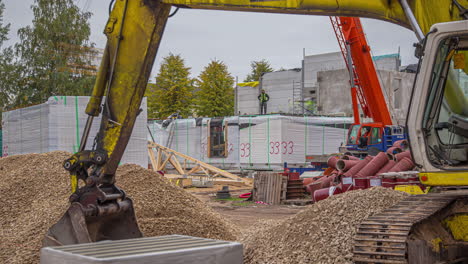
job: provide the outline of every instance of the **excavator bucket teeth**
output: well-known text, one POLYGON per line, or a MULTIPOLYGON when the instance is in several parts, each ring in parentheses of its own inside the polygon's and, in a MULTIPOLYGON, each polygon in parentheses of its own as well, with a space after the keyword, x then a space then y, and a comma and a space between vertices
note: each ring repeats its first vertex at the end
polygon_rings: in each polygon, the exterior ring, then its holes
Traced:
POLYGON ((58 222, 49 229, 43 241, 43 246, 55 246, 75 244, 95 242, 105 240, 118 240, 123 239, 138 238, 143 236, 138 226, 133 208, 132 201, 127 197, 124 202, 128 206, 123 210, 114 210, 114 211, 95 209, 91 210, 83 207, 80 203, 73 203, 58 222), (90 211, 99 212, 98 214, 90 214, 90 211))

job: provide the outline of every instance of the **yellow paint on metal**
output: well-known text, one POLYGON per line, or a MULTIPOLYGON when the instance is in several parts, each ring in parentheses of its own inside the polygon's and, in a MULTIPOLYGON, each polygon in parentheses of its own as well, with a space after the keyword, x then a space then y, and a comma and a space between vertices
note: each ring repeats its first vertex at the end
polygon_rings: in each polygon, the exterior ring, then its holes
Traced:
MULTIPOLYGON (((279 0, 273 1, 251 0, 161 0, 165 3, 191 8, 259 12, 320 15, 333 16, 355 16, 373 18, 395 23, 408 28, 411 28, 400 4, 399 0, 279 0)), ((452 0, 407 0, 424 33, 427 33, 432 25, 436 23, 453 21, 461 19, 458 8, 452 4, 452 0)), ((468 0, 457 0, 461 5, 467 7, 468 0)))
POLYGON ((244 87, 257 87, 259 85, 259 81, 251 81, 253 82, 238 83, 237 86, 244 87))
POLYGON ((401 191, 412 195, 425 194, 426 192, 421 189, 420 186, 414 185, 398 185, 393 188, 397 191, 401 191))
MULTIPOLYGON (((103 175, 114 175, 131 134, 144 94, 152 67, 167 20, 171 6, 157 1, 118 0, 115 4, 105 28, 105 33, 108 40, 106 48, 106 61, 100 69, 101 78, 95 88, 93 95, 98 96, 102 94, 105 81, 111 81, 107 97, 108 107, 104 106, 103 123, 99 131, 100 139, 97 145, 97 149, 105 151, 109 158, 102 172, 103 175), (109 71, 113 75, 111 79, 106 80, 109 71), (111 113, 106 115, 107 107, 111 113)), ((90 110, 96 107, 91 105, 90 110)))
POLYGON ((465 69, 466 66, 465 53, 461 52, 456 54, 455 54, 453 59, 454 61, 454 69, 465 69))
POLYGON ((442 239, 438 237, 439 238, 435 238, 430 241, 433 249, 436 252, 440 252, 440 247, 442 240, 442 239))
POLYGON ((72 193, 75 193, 77 189, 78 185, 78 180, 76 175, 70 175, 71 187, 72 193))
POLYGON ((450 230, 452 235, 456 240, 468 242, 468 215, 466 214, 458 214, 445 219, 444 222, 445 226, 450 230))
POLYGON ((425 185, 432 186, 468 186, 468 172, 425 172, 423 173, 419 173, 419 177, 421 182, 425 185))

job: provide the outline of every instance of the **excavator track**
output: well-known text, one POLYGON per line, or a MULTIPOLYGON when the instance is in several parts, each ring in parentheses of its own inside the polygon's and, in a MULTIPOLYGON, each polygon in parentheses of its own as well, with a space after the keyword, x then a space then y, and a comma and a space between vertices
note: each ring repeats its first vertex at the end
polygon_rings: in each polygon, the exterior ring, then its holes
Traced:
POLYGON ((407 245, 407 241, 413 226, 432 216, 447 206, 462 195, 442 193, 432 193, 428 194, 411 196, 392 207, 363 221, 358 228, 355 238, 355 242, 353 254, 353 261, 356 263, 375 263, 404 264, 408 263, 407 245))

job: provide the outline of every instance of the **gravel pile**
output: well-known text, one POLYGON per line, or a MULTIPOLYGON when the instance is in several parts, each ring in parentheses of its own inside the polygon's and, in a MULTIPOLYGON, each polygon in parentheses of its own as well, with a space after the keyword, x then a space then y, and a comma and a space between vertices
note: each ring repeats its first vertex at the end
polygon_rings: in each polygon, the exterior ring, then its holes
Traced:
MULTIPOLYGON (((41 244, 44 235, 50 226, 54 224, 68 208, 68 196, 70 195, 69 176, 62 167, 62 162, 71 155, 65 152, 52 152, 43 154, 33 154, 13 156, 0 159, 0 263, 38 263, 41 244)), ((180 234, 227 240, 235 240, 238 231, 210 208, 196 198, 177 187, 172 185, 155 173, 135 165, 125 165, 119 168, 117 182, 120 187, 133 199, 140 228, 145 236, 150 236, 170 234, 180 234)))
POLYGON ((330 264, 351 263, 352 256, 353 238, 357 230, 358 225, 369 216, 376 214, 402 200, 407 195, 387 188, 376 187, 369 189, 353 191, 331 197, 310 206, 296 215, 279 223, 262 228, 260 232, 245 233, 242 239, 244 246, 244 263, 248 264, 259 263, 265 264, 310 263, 330 264))

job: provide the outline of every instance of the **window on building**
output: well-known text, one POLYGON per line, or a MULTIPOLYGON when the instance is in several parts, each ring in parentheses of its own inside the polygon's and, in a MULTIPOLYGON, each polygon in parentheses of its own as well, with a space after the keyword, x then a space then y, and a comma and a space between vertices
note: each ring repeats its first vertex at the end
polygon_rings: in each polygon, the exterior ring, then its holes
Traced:
POLYGON ((228 127, 228 123, 225 121, 223 125, 223 120, 209 120, 208 123, 208 158, 224 158, 228 156, 228 140, 227 135, 228 127))

